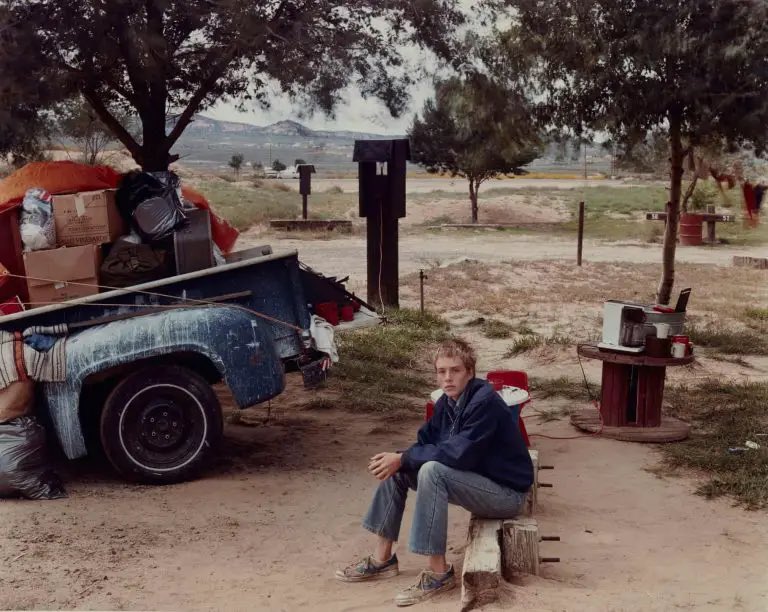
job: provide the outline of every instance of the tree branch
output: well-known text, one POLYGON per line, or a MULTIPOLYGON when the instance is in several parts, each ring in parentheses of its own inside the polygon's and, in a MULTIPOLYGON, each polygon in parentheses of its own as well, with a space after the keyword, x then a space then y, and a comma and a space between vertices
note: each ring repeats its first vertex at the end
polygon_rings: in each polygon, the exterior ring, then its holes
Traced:
POLYGON ((216 83, 226 70, 234 58, 238 48, 237 44, 233 44, 216 67, 212 69, 208 76, 202 83, 190 100, 184 110, 179 117, 173 129, 167 137, 168 148, 172 147, 189 124, 205 98, 216 83))
POLYGON ((99 118, 117 137, 126 147, 137 162, 141 164, 141 147, 133 137, 117 119, 112 114, 106 107, 103 102, 92 88, 82 88, 81 93, 97 114, 99 118))
MULTIPOLYGON (((208 76, 201 84, 179 117, 173 129, 167 137, 168 149, 172 147, 189 124, 205 98, 233 60, 239 48, 236 42, 231 44, 216 67, 212 69, 208 76)), ((266 27, 267 32, 273 33, 272 28, 280 16, 286 4, 286 0, 282 0, 266 27)), ((263 34, 261 38, 267 38, 263 34)), ((208 55, 214 55, 213 51, 208 55)))
POLYGON ((149 93, 147 85, 141 76, 145 69, 141 66, 138 60, 134 55, 131 48, 131 44, 126 38, 126 33, 127 16, 124 16, 125 20, 120 22, 116 28, 119 42, 119 46, 125 62, 129 80, 134 91, 136 101, 135 106, 140 113, 143 109, 142 99, 147 97, 149 93))

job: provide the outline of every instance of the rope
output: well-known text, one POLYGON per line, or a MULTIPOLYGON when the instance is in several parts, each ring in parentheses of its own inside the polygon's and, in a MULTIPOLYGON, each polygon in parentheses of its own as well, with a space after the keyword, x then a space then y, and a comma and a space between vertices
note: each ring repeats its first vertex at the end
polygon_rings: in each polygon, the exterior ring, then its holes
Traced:
MULTIPOLYGON (((64 282, 70 285, 100 289, 127 291, 134 293, 169 299, 179 300, 205 306, 221 306, 221 303, 206 300, 190 298, 156 292, 135 289, 122 287, 114 287, 103 285, 70 281, 66 281, 15 274, 9 272, 6 276, 27 280, 31 280, 50 283, 59 283, 64 282)), ((227 306, 244 311, 271 322, 294 330, 302 333, 304 329, 293 324, 276 318, 247 307, 237 304, 233 304, 227 303, 227 306)), ((120 306, 124 304, 97 304, 101 306, 120 306)), ((51 302, 46 305, 72 303, 68 301, 66 302, 51 302)), ((98 305, 95 303, 76 304, 79 305, 98 305)), ((129 307, 140 307, 136 304, 128 304, 129 307)), ((169 306, 182 306, 180 305, 166 305, 169 306)), ((148 305, 152 308, 156 305, 148 305)))

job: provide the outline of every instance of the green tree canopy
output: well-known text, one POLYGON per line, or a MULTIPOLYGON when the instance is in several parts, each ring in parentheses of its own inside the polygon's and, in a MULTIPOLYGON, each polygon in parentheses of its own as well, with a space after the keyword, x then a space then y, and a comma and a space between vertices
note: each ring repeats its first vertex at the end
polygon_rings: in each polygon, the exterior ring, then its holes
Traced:
POLYGON ((682 189, 683 159, 691 149, 718 138, 732 145, 750 143, 759 154, 765 149, 768 121, 768 2, 760 0, 573 0, 507 0, 516 10, 516 24, 501 36, 498 52, 488 54, 493 73, 518 87, 524 85, 539 102, 538 110, 541 121, 580 133, 590 130, 607 131, 619 146, 646 139, 646 135, 660 129, 669 139, 671 169, 669 218, 664 239, 662 278, 656 295, 659 302, 668 303, 674 281, 674 263, 682 189))
MULTIPOLYGON (((267 105, 270 84, 308 108, 331 112, 349 84, 355 83, 365 97, 379 97, 394 115, 407 108, 407 87, 419 76, 400 51, 411 44, 433 51, 442 61, 457 56, 456 30, 467 20, 458 0, 314 0, 269 0, 261 1, 215 0, 17 0, 3 5, 0 34, 0 108, 10 108, 22 100, 34 109, 80 94, 144 169, 163 170, 176 158, 170 151, 195 114, 217 102, 231 100, 267 105), (135 138, 117 116, 121 107, 138 116, 141 126, 141 137, 135 138)), ((494 4, 496 0, 482 0, 481 5, 494 4)))
POLYGON ((531 126, 531 119, 523 97, 512 95, 483 75, 475 74, 463 79, 456 77, 437 83, 434 99, 427 100, 420 116, 416 116, 409 132, 413 162, 423 165, 429 172, 442 172, 468 179, 473 224, 478 220, 478 190, 483 182, 498 175, 516 173, 538 156, 537 147, 539 143, 537 133, 531 126))
POLYGON ((232 168, 234 172, 236 177, 238 177, 244 162, 244 157, 241 153, 237 153, 232 155, 228 163, 228 165, 232 168))

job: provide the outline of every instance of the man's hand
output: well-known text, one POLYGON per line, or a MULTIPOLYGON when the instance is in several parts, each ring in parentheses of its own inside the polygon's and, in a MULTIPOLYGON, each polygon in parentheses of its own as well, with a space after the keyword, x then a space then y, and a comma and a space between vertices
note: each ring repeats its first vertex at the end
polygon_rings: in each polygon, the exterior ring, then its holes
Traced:
POLYGON ((384 452, 374 455, 370 460, 368 467, 368 471, 377 479, 383 481, 387 479, 397 472, 401 465, 401 453, 384 452))

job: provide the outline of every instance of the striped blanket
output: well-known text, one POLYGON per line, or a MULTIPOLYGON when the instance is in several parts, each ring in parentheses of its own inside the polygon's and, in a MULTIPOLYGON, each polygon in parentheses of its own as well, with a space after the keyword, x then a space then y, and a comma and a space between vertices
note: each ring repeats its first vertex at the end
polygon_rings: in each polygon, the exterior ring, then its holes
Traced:
POLYGON ((0 389, 4 389, 13 382, 29 380, 51 382, 59 382, 66 379, 66 368, 65 347, 68 330, 65 324, 52 326, 46 327, 41 326, 28 328, 22 332, 10 332, 0 331, 0 389), (50 349, 46 351, 39 351, 32 347, 25 344, 24 340, 33 335, 51 336, 58 338, 50 349))

